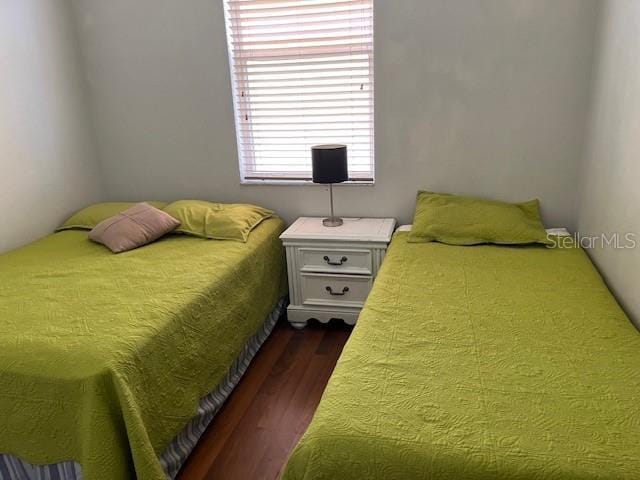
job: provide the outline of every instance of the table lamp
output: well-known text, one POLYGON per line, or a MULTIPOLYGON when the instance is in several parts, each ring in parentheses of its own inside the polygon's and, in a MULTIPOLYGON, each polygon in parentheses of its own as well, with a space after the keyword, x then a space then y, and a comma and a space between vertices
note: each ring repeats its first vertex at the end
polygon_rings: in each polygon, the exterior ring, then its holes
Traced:
POLYGON ((347 149, 346 145, 329 144, 327 145, 318 145, 312 147, 312 175, 314 183, 325 184, 329 184, 331 210, 330 217, 323 219, 323 225, 327 227, 336 227, 343 224, 343 219, 338 217, 334 216, 332 184, 337 183, 341 183, 348 180, 347 154, 347 149))

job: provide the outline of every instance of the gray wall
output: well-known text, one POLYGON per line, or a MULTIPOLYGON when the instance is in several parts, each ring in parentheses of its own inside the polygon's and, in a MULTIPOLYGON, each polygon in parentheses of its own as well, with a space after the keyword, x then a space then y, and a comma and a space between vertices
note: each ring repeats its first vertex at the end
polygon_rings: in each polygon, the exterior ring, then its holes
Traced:
POLYGON ((579 213, 579 231, 585 235, 634 233, 639 243, 635 249, 592 248, 590 254, 613 290, 636 324, 640 327, 640 297, 637 292, 640 281, 640 37, 640 3, 636 0, 611 0, 606 2, 602 17, 600 36, 600 45, 593 92, 593 105, 589 130, 589 141, 586 148, 579 213))
POLYGON ((83 101, 81 76, 78 69, 79 61, 68 5, 64 2, 51 0, 1 0, 0 5, 0 172, 0 214, 3 226, 0 232, 0 252, 13 248, 52 231, 68 215, 81 206, 99 198, 102 194, 88 123, 88 116, 83 101))
MULTIPOLYGON (((375 187, 341 186, 335 194, 338 214, 393 216, 406 223, 412 218, 415 191, 420 188, 489 196, 511 201, 540 197, 547 225, 575 227, 576 205, 575 181, 582 152, 598 4, 595 0, 376 0, 376 183, 375 187)), ((85 63, 100 158, 110 199, 132 199, 197 197, 226 201, 248 201, 274 208, 288 220, 302 214, 326 214, 328 199, 324 187, 240 186, 222 5, 221 0, 74 0, 74 5, 85 63)))

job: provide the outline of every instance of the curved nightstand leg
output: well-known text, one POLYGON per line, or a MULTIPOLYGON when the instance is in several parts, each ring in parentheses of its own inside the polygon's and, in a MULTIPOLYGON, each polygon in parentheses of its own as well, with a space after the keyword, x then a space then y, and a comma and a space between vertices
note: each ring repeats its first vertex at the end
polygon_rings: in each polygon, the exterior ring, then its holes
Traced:
POLYGON ((296 322, 290 321, 290 324, 294 329, 299 330, 300 330, 306 327, 307 323, 307 321, 294 321, 296 322))
POLYGON ((298 310, 288 308, 287 315, 288 322, 297 330, 303 329, 307 324, 309 317, 306 312, 302 312, 298 310))

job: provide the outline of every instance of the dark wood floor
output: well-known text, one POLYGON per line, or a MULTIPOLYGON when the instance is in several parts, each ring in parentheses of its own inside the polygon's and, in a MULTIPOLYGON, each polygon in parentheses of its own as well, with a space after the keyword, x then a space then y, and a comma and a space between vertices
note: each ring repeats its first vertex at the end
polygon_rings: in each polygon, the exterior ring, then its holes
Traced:
POLYGON ((282 318, 270 337, 261 348, 244 377, 210 425, 179 475, 178 480, 222 479, 227 480, 272 480, 278 478, 289 454, 305 430, 311 419, 351 329, 340 322, 321 325, 312 321, 304 330, 293 330, 282 318))

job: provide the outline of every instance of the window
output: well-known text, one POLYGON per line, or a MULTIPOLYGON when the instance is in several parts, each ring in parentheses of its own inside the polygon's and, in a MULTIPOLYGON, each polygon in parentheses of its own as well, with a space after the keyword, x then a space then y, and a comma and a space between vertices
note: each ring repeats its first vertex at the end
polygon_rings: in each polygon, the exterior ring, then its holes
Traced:
POLYGON ((326 143, 347 144, 350 181, 372 182, 374 177, 373 32, 373 0, 224 0, 241 178, 244 183, 271 181, 305 181, 311 179, 311 146, 326 143))

